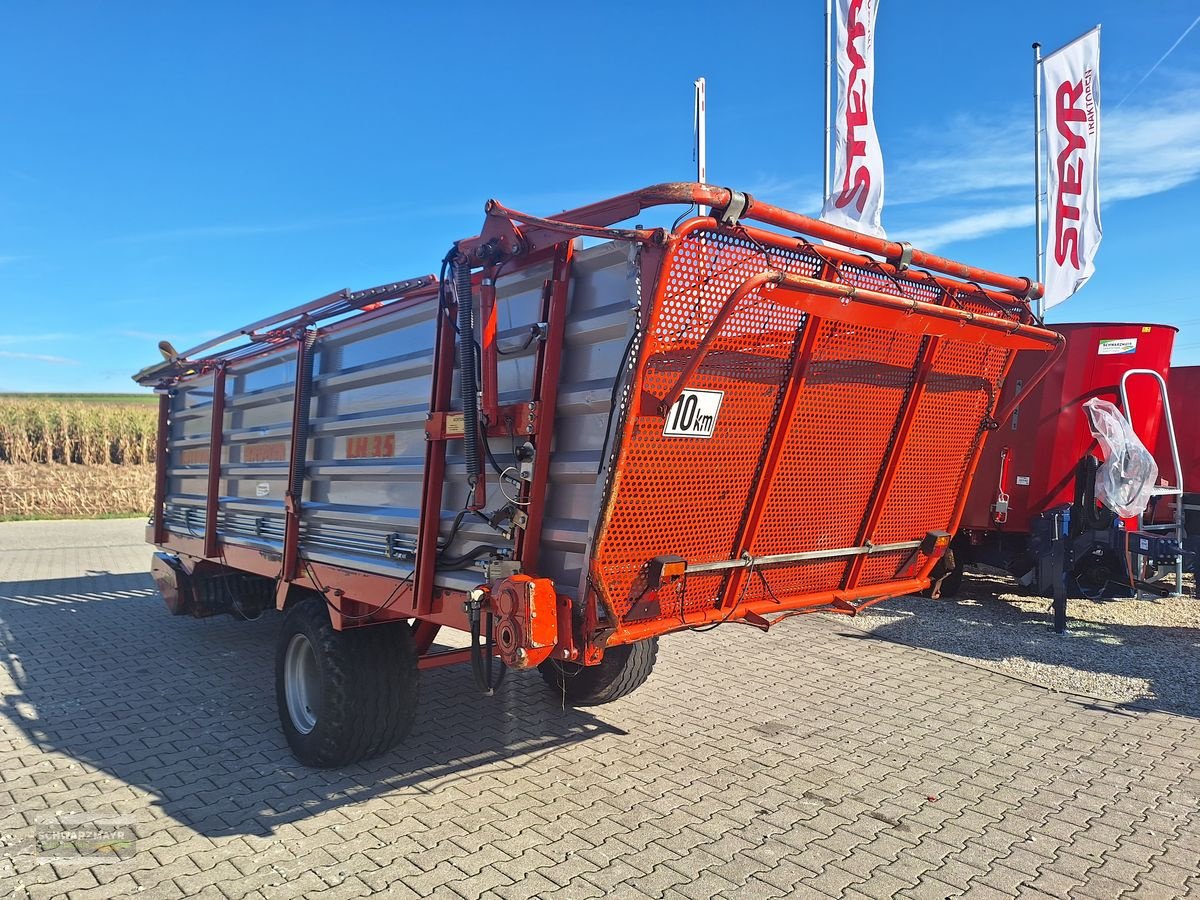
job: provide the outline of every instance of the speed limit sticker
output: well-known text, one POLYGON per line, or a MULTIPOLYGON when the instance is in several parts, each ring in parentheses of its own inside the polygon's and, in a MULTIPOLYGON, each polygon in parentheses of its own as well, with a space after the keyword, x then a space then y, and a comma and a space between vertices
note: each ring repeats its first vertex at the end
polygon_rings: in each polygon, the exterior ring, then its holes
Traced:
POLYGON ((722 391, 697 390, 683 390, 678 400, 668 410, 663 434, 667 437, 686 437, 706 439, 712 437, 724 394, 722 391))

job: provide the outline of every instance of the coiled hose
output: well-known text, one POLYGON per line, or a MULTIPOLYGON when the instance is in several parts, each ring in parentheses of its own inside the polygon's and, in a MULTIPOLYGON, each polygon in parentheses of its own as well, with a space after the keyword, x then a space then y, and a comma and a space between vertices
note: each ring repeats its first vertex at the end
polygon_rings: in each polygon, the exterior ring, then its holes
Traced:
POLYGON ((464 456, 468 485, 474 490, 480 470, 478 407, 475 358, 474 351, 474 311, 472 293, 470 264, 460 260, 454 262, 454 271, 458 334, 457 357, 460 379, 460 391, 464 417, 464 456))

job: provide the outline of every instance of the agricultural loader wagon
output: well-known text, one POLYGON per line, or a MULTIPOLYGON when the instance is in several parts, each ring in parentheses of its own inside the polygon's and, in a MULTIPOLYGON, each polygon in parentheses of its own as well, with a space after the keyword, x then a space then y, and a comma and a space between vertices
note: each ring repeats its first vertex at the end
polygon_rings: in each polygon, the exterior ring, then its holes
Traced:
POLYGON ((158 547, 152 572, 172 613, 189 615, 285 613, 277 647, 276 692, 283 730, 298 760, 328 767, 375 755, 397 744, 414 720, 420 669, 469 662, 481 690, 491 693, 507 669, 538 669, 557 697, 579 704, 604 703, 629 693, 649 676, 662 634, 738 624, 766 629, 787 616, 820 610, 852 614, 874 602, 934 586, 986 433, 1005 420, 1022 395, 1000 407, 1001 388, 1016 350, 1041 350, 1049 365, 1062 338, 1040 327, 1028 307, 1042 287, 800 216, 731 189, 667 183, 543 219, 488 202, 482 232, 452 245, 439 272, 360 291, 341 291, 253 323, 144 370, 134 377, 160 392, 157 483, 148 539, 158 547), (465 648, 434 644, 442 628, 466 632, 465 648), (644 214, 666 220, 683 207, 671 228, 632 226, 644 214))

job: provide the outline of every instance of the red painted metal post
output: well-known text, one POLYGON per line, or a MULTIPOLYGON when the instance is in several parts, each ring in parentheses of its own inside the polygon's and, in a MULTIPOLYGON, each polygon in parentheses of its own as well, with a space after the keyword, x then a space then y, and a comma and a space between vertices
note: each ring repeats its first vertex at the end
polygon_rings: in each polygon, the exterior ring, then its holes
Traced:
MULTIPOLYGON (((416 616, 426 616, 433 610, 433 596, 441 521, 442 496, 446 465, 447 439, 445 434, 427 434, 422 501, 418 529, 418 541, 413 596, 416 616)), ((431 386, 430 419, 436 414, 449 411, 453 378, 455 350, 455 333, 449 310, 439 309, 431 386)))
POLYGON ((416 620, 413 624, 412 634, 414 643, 418 654, 425 655, 429 652, 441 627, 438 623, 426 620, 416 620))
POLYGON ((574 251, 572 242, 565 242, 559 246, 554 263, 552 277, 545 293, 541 321, 547 322, 547 337, 538 349, 533 390, 536 415, 533 437, 535 450, 533 473, 525 498, 528 517, 517 548, 517 559, 521 560, 524 571, 532 573, 537 571, 546 491, 549 475, 559 379, 563 354, 571 272, 574 251))
MULTIPOLYGON (((759 475, 754 484, 739 538, 736 543, 734 556, 740 556, 751 548, 764 517, 763 513, 774 477, 783 453, 789 428, 804 386, 822 326, 821 320, 809 314, 805 319, 784 388, 784 395, 774 422, 759 475)), ((747 569, 732 570, 718 608, 726 608, 729 604, 737 602, 748 574, 747 569)))
POLYGON ((214 373, 213 396, 211 406, 210 440, 205 514, 204 555, 210 559, 219 556, 218 517, 220 498, 225 396, 226 365, 220 365, 214 373))
MULTIPOLYGON (((856 546, 862 546, 872 539, 893 484, 922 398, 941 342, 935 335, 925 339, 912 384, 903 406, 865 515, 856 538, 856 546)), ((867 556, 857 556, 852 561, 843 585, 848 589, 857 587, 867 556)))
POLYGON ((157 437, 155 460, 155 485, 153 505, 153 539, 155 544, 162 544, 166 539, 165 506, 168 478, 168 467, 169 421, 171 398, 170 393, 160 393, 159 398, 157 437))
POLYGON ((296 357, 296 369, 287 493, 285 497, 286 514, 282 572, 282 580, 291 581, 297 577, 299 559, 299 531, 302 513, 304 474, 307 452, 308 423, 310 414, 312 371, 312 348, 315 338, 312 332, 304 331, 295 339, 296 357))

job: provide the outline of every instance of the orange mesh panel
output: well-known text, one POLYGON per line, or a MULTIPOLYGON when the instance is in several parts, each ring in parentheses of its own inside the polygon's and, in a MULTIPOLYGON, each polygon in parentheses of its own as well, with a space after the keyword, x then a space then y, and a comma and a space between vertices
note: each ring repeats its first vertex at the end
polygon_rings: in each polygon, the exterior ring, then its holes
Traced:
MULTIPOLYGON (((981 434, 981 428, 947 428, 944 423, 953 420, 980 424, 991 408, 1010 354, 993 347, 949 341, 939 346, 932 374, 920 400, 910 437, 902 451, 899 468, 871 541, 879 544, 918 538, 930 530, 945 530, 951 526, 967 469, 981 434)), ((858 584, 871 585, 894 579, 897 563, 874 557, 867 560, 858 584)))
MULTIPOLYGON (((623 616, 645 591, 640 574, 648 558, 667 553, 683 554, 690 563, 729 560, 769 429, 806 316, 801 311, 771 303, 766 291, 750 297, 726 320, 708 356, 688 387, 725 392, 712 438, 664 438, 662 416, 639 414, 637 388, 630 400, 625 442, 608 490, 616 499, 594 555, 595 578, 618 614, 623 616)), ((642 347, 641 389, 659 397, 667 395, 722 305, 744 280, 772 266, 811 277, 818 271, 819 263, 794 251, 771 248, 769 264, 761 244, 728 233, 700 232, 674 244, 666 259, 642 347)), ((661 597, 663 616, 678 616, 681 599, 685 613, 716 605, 725 576, 689 576, 684 597, 661 597)))
MULTIPOLYGON (((644 320, 644 335, 631 388, 622 401, 620 435, 606 485, 604 510, 592 553, 591 581, 622 619, 646 596, 645 564, 656 555, 677 554, 693 565, 735 559, 745 550, 755 556, 856 546, 894 448, 898 467, 872 539, 875 544, 914 540, 951 525, 971 454, 1008 359, 1008 350, 942 340, 905 446, 893 448, 901 415, 911 394, 924 339, 919 336, 825 318, 816 321, 809 364, 798 375, 796 410, 790 421, 777 422, 791 368, 811 320, 799 309, 773 304, 769 288, 750 294, 725 322, 688 389, 722 391, 724 395, 711 439, 666 437, 656 398, 667 396, 724 303, 746 279, 770 268, 816 278, 823 268, 818 249, 795 243, 765 245, 736 232, 705 230, 672 241, 644 320), (774 476, 759 486, 768 445, 777 430, 781 444, 774 476), (757 490, 765 491, 759 522, 746 521, 757 490)), ((798 597, 843 588, 852 562, 849 558, 766 566, 742 579, 738 597, 723 598, 731 573, 691 573, 679 589, 658 596, 659 610, 636 609, 631 619, 659 617, 667 630, 689 614, 742 600, 798 597)), ((1020 303, 1005 311, 968 290, 944 290, 922 276, 894 278, 865 263, 840 266, 836 277, 847 283, 930 302, 969 308, 1016 319, 1028 314, 1020 303)), ((865 559, 858 582, 870 585, 894 581, 905 551, 865 559)))
MULTIPOLYGON (((890 446, 900 409, 911 387, 921 338, 825 320, 814 358, 804 378, 797 415, 790 422, 778 469, 770 485, 762 520, 750 549, 753 556, 854 547, 867 506, 876 489, 882 459, 890 446)), ((771 567, 749 585, 747 597, 754 600, 774 594, 791 596, 839 587, 848 559, 771 567)))

